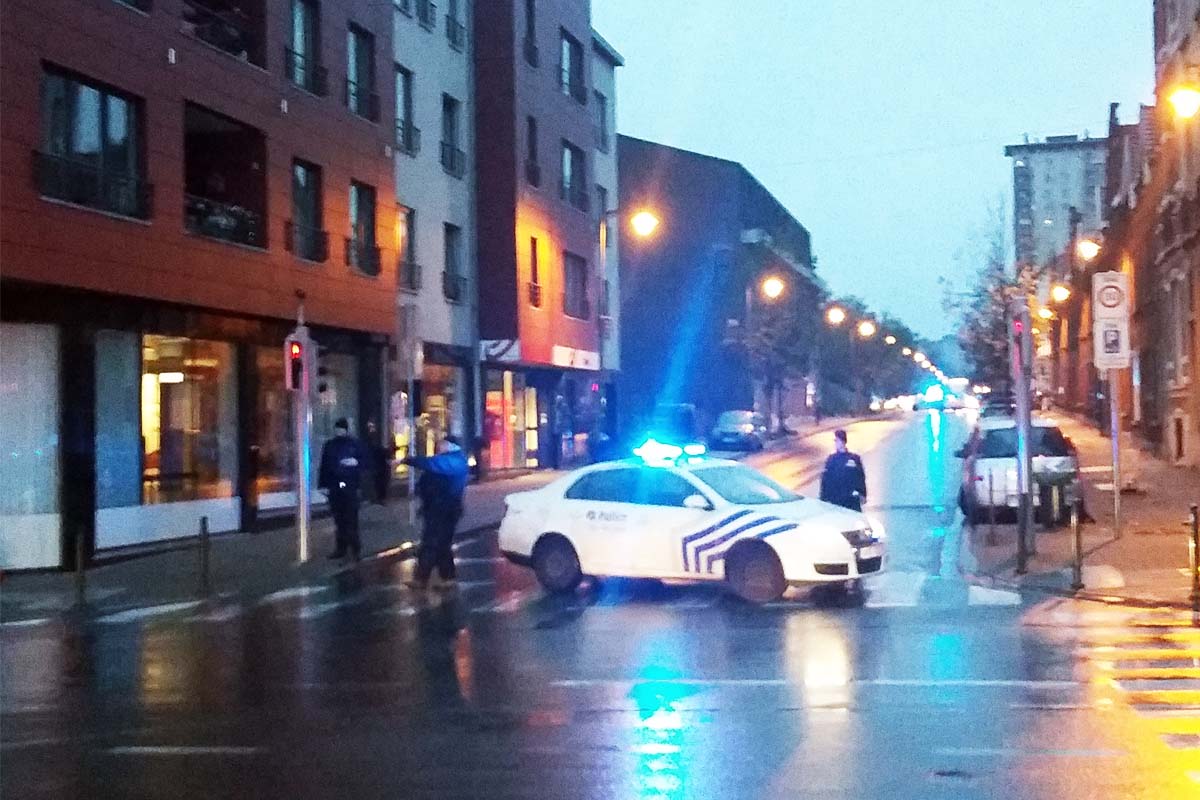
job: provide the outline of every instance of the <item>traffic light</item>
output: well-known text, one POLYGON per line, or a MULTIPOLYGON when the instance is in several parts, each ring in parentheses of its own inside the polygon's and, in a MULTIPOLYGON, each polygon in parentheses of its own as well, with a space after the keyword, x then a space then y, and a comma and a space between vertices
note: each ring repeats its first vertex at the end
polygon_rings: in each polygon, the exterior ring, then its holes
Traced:
POLYGON ((298 338, 289 337, 285 342, 285 384, 287 389, 293 391, 302 391, 304 384, 305 355, 303 343, 298 338))
POLYGON ((317 374, 318 378, 317 391, 322 394, 328 390, 328 377, 329 371, 322 360, 329 352, 328 348, 324 347, 318 347, 318 357, 317 374))

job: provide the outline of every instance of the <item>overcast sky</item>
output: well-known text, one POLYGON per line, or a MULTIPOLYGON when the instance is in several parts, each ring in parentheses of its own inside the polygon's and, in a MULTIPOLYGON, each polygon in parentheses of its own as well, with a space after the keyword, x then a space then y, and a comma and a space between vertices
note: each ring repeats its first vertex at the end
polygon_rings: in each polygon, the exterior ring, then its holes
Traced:
POLYGON ((741 0, 592 0, 594 26, 627 58, 618 85, 618 129, 623 133, 742 162, 780 199, 811 232, 820 270, 834 292, 860 295, 872 308, 893 312, 925 336, 939 336, 952 330, 941 309, 940 275, 963 287, 974 255, 981 251, 990 206, 1011 206, 1010 166, 1003 145, 1062 132, 1105 136, 1109 101, 1120 102, 1123 122, 1135 119, 1137 103, 1153 100, 1152 0, 741 0))

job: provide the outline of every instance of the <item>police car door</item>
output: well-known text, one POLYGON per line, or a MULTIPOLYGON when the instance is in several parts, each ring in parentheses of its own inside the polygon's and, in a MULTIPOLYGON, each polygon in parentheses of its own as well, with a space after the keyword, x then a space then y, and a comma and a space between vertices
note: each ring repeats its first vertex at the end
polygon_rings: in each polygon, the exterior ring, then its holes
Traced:
POLYGON ((693 531, 703 528, 713 513, 709 508, 689 508, 685 503, 687 498, 699 495, 704 498, 704 492, 685 477, 669 468, 643 467, 638 470, 638 479, 626 531, 626 545, 633 560, 637 575, 651 577, 681 576, 684 571, 681 549, 682 537, 693 531))
POLYGON ((624 556, 627 547, 626 530, 637 479, 637 469, 632 466, 597 470, 584 475, 566 491, 560 517, 557 513, 549 522, 550 529, 559 531, 569 536, 577 551, 583 572, 590 574, 626 576, 629 562, 624 556))

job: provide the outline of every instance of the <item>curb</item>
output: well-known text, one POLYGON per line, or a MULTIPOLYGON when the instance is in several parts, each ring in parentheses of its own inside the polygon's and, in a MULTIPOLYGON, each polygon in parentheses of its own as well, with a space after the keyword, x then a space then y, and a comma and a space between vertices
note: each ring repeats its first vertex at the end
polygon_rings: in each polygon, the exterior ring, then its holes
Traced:
POLYGON ((1111 593, 1102 594, 1094 590, 1061 588, 1029 585, 1019 580, 1012 580, 988 573, 963 573, 965 579, 969 582, 989 588, 1002 588, 1025 593, 1035 593, 1050 596, 1101 603, 1108 605, 1143 608, 1169 608, 1179 610, 1197 610, 1191 601, 1187 600, 1180 601, 1111 593))

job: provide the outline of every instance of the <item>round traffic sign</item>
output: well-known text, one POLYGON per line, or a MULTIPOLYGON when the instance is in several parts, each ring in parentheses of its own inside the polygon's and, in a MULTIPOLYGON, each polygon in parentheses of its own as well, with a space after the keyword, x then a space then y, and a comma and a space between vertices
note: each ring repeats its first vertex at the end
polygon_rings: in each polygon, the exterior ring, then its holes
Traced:
POLYGON ((1099 294, 1099 301, 1104 307, 1112 309, 1121 306, 1124 302, 1124 293, 1120 286, 1114 285, 1109 285, 1101 288, 1099 294))

